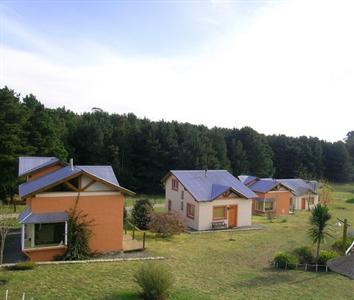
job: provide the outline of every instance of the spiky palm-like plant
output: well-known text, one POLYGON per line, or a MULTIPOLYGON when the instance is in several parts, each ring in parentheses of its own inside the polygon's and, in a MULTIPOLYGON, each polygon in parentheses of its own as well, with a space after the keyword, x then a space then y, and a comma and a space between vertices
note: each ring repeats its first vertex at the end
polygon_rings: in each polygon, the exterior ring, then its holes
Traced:
POLYGON ((331 218, 328 207, 319 203, 315 206, 311 212, 310 222, 311 226, 309 230, 309 234, 314 244, 317 244, 316 257, 316 262, 318 261, 321 243, 323 242, 326 236, 330 236, 330 234, 328 228, 329 225, 328 222, 331 218))

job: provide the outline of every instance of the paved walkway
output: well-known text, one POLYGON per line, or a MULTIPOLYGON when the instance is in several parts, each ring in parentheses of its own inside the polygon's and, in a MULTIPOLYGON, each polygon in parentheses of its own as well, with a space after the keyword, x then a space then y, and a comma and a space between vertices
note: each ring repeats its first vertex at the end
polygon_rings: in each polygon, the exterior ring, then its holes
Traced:
POLYGON ((352 279, 354 279, 354 254, 352 254, 348 256, 342 256, 337 258, 331 259, 331 260, 327 262, 328 267, 333 271, 348 277, 352 279))
POLYGON ((7 237, 6 239, 4 253, 4 263, 15 263, 21 261, 26 261, 27 257, 22 253, 21 248, 21 232, 17 231, 18 232, 10 232, 7 237))

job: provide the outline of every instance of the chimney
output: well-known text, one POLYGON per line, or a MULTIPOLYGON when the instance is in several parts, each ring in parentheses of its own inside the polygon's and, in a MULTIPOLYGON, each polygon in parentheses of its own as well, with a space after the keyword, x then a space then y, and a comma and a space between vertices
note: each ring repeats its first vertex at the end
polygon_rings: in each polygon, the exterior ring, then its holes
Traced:
POLYGON ((73 159, 74 158, 70 158, 70 167, 72 171, 74 170, 73 159))

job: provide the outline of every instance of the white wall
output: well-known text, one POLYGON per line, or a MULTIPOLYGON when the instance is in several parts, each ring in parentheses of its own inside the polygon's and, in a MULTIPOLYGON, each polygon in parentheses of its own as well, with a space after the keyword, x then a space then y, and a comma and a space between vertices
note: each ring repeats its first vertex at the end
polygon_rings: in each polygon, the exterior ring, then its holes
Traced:
POLYGON ((185 225, 194 229, 198 230, 198 226, 199 210, 198 202, 195 201, 193 197, 184 187, 179 181, 178 191, 172 190, 172 179, 177 179, 173 176, 170 176, 165 183, 165 206, 166 212, 168 209, 168 200, 171 200, 171 211, 172 211, 180 215, 180 216, 184 221, 185 225), (194 220, 186 216, 187 208, 187 202, 195 206, 195 215, 194 220), (181 191, 184 190, 184 200, 181 199, 181 191), (181 204, 182 200, 184 202, 183 207, 183 212, 181 209, 181 204))
MULTIPOLYGON (((112 189, 108 186, 99 182, 95 182, 95 183, 89 186, 85 191, 111 191, 112 189)), ((88 177, 83 175, 81 180, 81 185, 82 189, 84 187, 92 181, 92 179, 88 177)))
MULTIPOLYGON (((300 210, 302 209, 301 204, 302 206, 302 198, 305 198, 305 207, 306 211, 308 208, 308 204, 307 199, 308 195, 306 194, 299 196, 294 196, 292 197, 295 204, 295 209, 299 209, 300 210)), ((310 209, 311 208, 318 203, 319 199, 319 197, 318 195, 310 194, 311 195, 309 196, 314 198, 314 205, 310 205, 310 209)))
MULTIPOLYGON (((237 226, 250 226, 252 223, 252 201, 248 199, 232 198, 223 198, 207 202, 196 202, 193 197, 183 186, 179 181, 179 186, 178 191, 172 190, 172 179, 177 179, 172 175, 165 181, 165 209, 168 210, 168 200, 171 200, 171 211, 179 214, 184 221, 185 225, 196 230, 206 230, 211 229, 212 216, 213 212, 213 206, 232 205, 238 205, 237 226), (195 205, 195 216, 194 220, 187 217, 186 214, 187 203, 195 205), (184 190, 184 200, 181 199, 181 191, 184 190), (184 201, 184 208, 181 212, 181 201, 184 201)), ((227 216, 225 222, 227 225, 227 216)))
MULTIPOLYGON (((221 206, 225 205, 227 206, 234 205, 238 205, 237 216, 237 227, 246 226, 250 226, 252 223, 252 201, 248 199, 234 198, 227 199, 217 199, 213 201, 209 202, 199 202, 199 223, 198 230, 206 230, 211 229, 211 224, 213 216, 213 206, 221 206)), ((225 220, 223 220, 228 226, 228 211, 225 220)))

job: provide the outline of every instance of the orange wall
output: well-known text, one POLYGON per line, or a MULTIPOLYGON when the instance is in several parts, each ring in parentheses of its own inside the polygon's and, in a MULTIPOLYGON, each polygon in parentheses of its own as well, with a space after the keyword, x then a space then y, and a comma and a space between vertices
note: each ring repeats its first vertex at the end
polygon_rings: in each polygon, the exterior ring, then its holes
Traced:
MULTIPOLYGON (((260 193, 256 193, 257 197, 264 198, 271 198, 275 199, 275 214, 278 215, 287 215, 289 214, 290 204, 290 199, 292 195, 290 191, 275 191, 277 192, 260 193)), ((253 200, 252 207, 253 214, 257 214, 262 213, 255 210, 255 200, 253 200)))
MULTIPOLYGON (((124 195, 95 195, 89 196, 85 195, 79 197, 77 209, 87 216, 88 221, 92 220, 92 235, 90 239, 90 246, 92 252, 123 251, 123 215, 124 195)), ((73 208, 77 197, 73 196, 64 197, 35 197, 28 199, 27 204, 30 206, 33 213, 55 212, 68 211, 73 208)))
POLYGON ((49 166, 45 168, 41 169, 36 172, 33 173, 28 176, 28 181, 31 181, 37 178, 47 174, 55 171, 63 167, 59 164, 57 164, 55 165, 49 166))
POLYGON ((63 248, 45 249, 38 249, 29 251, 23 250, 27 257, 28 256, 31 261, 52 261, 55 256, 62 255, 65 253, 65 247, 61 247, 63 248))

